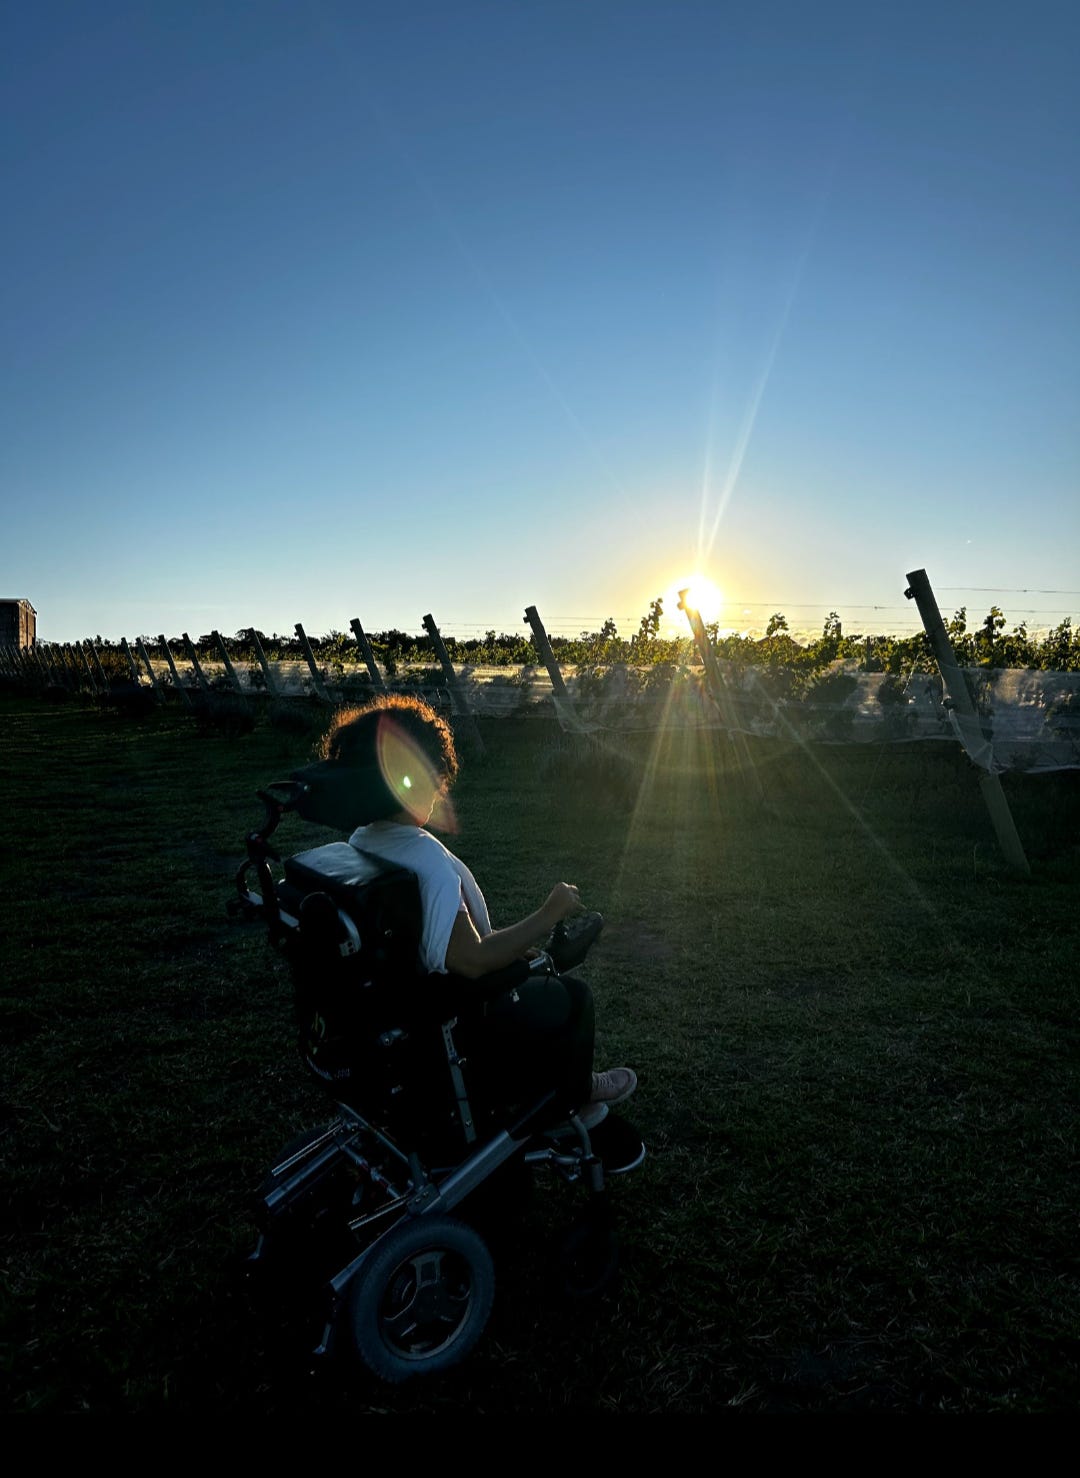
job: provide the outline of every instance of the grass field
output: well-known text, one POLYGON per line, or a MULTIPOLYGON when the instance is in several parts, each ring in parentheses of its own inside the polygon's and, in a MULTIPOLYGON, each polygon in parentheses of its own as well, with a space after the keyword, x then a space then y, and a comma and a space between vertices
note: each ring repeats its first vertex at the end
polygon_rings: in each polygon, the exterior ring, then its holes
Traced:
MULTIPOLYGON (((486 760, 467 760, 456 796, 461 830, 453 845, 478 875, 497 923, 532 910, 556 880, 573 880, 609 923, 585 970, 597 998, 599 1065, 632 1062, 642 1081, 631 1112, 650 1149, 644 1168, 615 1186, 625 1269, 618 1289, 590 1311, 560 1309, 548 1292, 544 1254, 566 1193, 543 1182, 519 1241, 502 1254, 494 1315, 478 1348, 462 1367, 429 1383, 386 1390, 352 1365, 312 1371, 307 1330, 288 1318, 257 1318, 237 1294, 233 1263, 251 1244, 250 1195, 279 1144, 323 1115, 323 1101, 295 1058, 287 982, 275 969, 259 928, 228 923, 224 910, 246 831, 260 816, 253 790, 310 758, 312 738, 261 725, 250 735, 208 733, 172 710, 137 718, 95 708, 0 696, 0 814, 3 818, 3 1367, 8 1411, 487 1412, 1074 1411, 1080 1397, 1080 1263, 1076 1245, 1080 774, 1007 778, 1007 788, 1034 877, 1015 878, 999 860, 972 769, 953 748, 755 749, 764 807, 722 738, 674 736, 596 758, 538 720, 488 726, 486 760)), ((296 824, 281 839, 289 851, 328 837, 296 824)))

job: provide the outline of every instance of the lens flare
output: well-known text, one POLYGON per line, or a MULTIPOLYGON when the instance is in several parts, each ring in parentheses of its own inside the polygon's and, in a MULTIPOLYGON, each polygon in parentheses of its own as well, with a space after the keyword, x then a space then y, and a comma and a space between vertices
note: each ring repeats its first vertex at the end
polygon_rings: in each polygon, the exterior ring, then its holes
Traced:
POLYGON ((380 717, 377 736, 377 753, 382 778, 394 797, 400 801, 400 808, 419 826, 431 825, 447 832, 454 832, 458 829, 452 804, 445 790, 444 777, 413 738, 388 715, 380 717))

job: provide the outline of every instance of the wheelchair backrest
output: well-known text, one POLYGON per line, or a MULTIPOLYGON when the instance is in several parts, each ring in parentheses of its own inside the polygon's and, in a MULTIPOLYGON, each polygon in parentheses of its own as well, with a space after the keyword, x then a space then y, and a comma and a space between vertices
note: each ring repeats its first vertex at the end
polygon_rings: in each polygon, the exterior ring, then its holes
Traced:
POLYGON ((281 908, 299 919, 303 900, 316 893, 326 894, 356 930, 352 949, 343 951, 345 957, 358 955, 357 965, 371 976, 395 973, 408 977, 418 973, 422 918, 418 881, 414 874, 340 841, 301 852, 284 860, 284 878, 276 890, 281 908))
POLYGON ((276 886, 282 912, 296 919, 297 927, 286 932, 285 947, 294 982, 302 1052, 309 1066, 322 1078, 349 1078, 361 1064, 377 1059, 381 1040, 388 1033, 408 1028, 415 991, 420 979, 419 954, 422 920, 419 886, 415 875, 339 842, 306 851, 284 860, 284 880, 276 886))

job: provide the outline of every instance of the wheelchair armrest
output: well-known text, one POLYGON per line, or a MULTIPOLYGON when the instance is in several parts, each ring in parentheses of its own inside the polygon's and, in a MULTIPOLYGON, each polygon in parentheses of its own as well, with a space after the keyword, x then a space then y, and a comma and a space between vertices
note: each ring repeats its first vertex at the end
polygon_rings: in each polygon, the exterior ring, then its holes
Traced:
POLYGON ((466 1017, 477 1013, 488 1003, 508 993, 528 980, 530 972, 528 960, 516 960, 503 969, 473 978, 448 973, 428 975, 422 983, 421 994, 426 1008, 441 1020, 454 1016, 466 1017))

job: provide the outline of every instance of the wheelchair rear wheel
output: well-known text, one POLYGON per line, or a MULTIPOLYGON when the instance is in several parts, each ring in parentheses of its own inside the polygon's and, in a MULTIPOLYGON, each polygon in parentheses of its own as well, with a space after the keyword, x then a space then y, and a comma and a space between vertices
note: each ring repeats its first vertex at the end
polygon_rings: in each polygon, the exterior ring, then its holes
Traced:
POLYGON ((350 1289, 350 1311, 355 1348, 362 1361, 379 1379, 396 1384, 418 1375, 436 1373, 453 1367, 470 1354, 483 1332, 492 1308, 495 1282, 493 1262, 485 1242, 474 1228, 452 1218, 431 1216, 408 1221, 389 1232, 357 1275, 350 1289))

